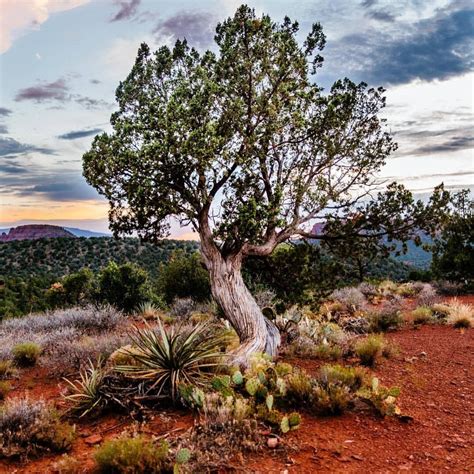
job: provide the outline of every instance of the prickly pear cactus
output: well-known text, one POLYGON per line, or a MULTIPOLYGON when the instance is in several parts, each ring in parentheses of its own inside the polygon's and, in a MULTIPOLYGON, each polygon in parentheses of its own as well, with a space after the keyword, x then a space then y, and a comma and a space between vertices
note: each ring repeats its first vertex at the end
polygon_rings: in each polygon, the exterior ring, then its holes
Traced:
POLYGON ((246 381, 245 387, 247 392, 250 394, 248 395, 254 396, 261 385, 261 384, 257 377, 252 377, 246 381))
POLYGON ((269 411, 271 411, 273 407, 274 399, 273 395, 267 395, 266 400, 266 405, 269 411))
POLYGON ((289 425, 291 429, 297 429, 301 423, 301 418, 300 414, 296 412, 292 412, 288 417, 289 425))
POLYGON ((283 433, 288 433, 286 432, 290 431, 290 425, 288 416, 284 416, 281 420, 280 424, 280 428, 282 432, 283 433))
POLYGON ((237 371, 232 374, 232 382, 236 385, 242 385, 244 381, 244 379, 242 373, 239 371, 237 371))
POLYGON ((190 459, 191 455, 191 451, 187 448, 180 448, 176 454, 176 463, 181 464, 187 463, 190 459))

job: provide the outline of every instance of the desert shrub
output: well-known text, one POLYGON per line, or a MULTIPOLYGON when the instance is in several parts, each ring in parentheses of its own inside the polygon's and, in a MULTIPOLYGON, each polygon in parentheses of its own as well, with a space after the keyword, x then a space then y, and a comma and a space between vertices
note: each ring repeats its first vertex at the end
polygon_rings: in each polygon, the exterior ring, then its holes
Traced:
POLYGON ((450 309, 447 323, 456 328, 468 328, 474 326, 474 312, 473 307, 467 304, 463 304, 457 300, 452 301, 448 304, 450 309))
POLYGON ((177 298, 191 298, 195 301, 204 301, 210 299, 211 295, 209 279, 209 275, 203 264, 201 255, 197 252, 188 256, 183 250, 179 250, 172 253, 168 263, 160 266, 157 282, 158 291, 163 297, 166 303, 170 303, 177 298))
POLYGON ((357 334, 367 334, 370 330, 370 324, 367 318, 363 315, 358 316, 354 315, 355 316, 345 318, 339 322, 340 326, 345 332, 357 334))
POLYGON ((235 422, 240 422, 252 416, 252 408, 248 400, 241 397, 235 397, 231 396, 223 397, 220 393, 205 393, 201 410, 202 420, 207 426, 214 428, 222 427, 235 422))
POLYGON ((324 385, 337 384, 348 387, 350 391, 356 391, 363 385, 366 374, 362 369, 358 368, 346 367, 339 365, 325 365, 320 370, 318 378, 318 382, 324 385))
POLYGON ((367 313, 367 317, 369 322, 371 331, 376 332, 385 332, 400 327, 403 321, 401 314, 399 305, 388 302, 382 305, 380 309, 373 310, 367 313))
POLYGON ((147 285, 148 276, 146 271, 135 265, 130 263, 119 265, 114 262, 110 262, 107 267, 103 268, 98 276, 97 297, 99 301, 107 303, 127 313, 134 311, 140 304, 149 299, 149 289, 147 285))
POLYGON ((167 472, 167 460, 169 448, 167 443, 163 441, 158 447, 153 442, 143 436, 132 437, 124 437, 105 442, 102 446, 99 447, 94 456, 97 466, 98 472, 106 474, 149 474, 167 472))
POLYGON ((420 306, 411 312, 412 319, 414 324, 416 325, 420 325, 429 323, 432 319, 433 314, 432 309, 426 306, 420 306))
POLYGON ((253 295, 256 302, 261 309, 266 308, 272 308, 277 298, 276 294, 273 290, 267 289, 260 289, 255 291, 253 295))
POLYGON ((420 292, 418 293, 417 298, 417 304, 420 306, 431 306, 439 301, 439 296, 436 291, 436 290, 432 285, 428 283, 424 283, 422 288, 420 292))
POLYGON ((333 301, 342 303, 345 306, 346 310, 353 312, 362 308, 366 304, 366 299, 363 293, 359 289, 351 287, 335 290, 330 296, 333 301))
POLYGON ((0 456, 9 457, 25 456, 47 452, 61 452, 66 451, 70 448, 75 435, 73 427, 61 421, 58 413, 46 405, 45 400, 33 401, 27 399, 16 398, 6 402, 0 412, 0 456))
POLYGON ((382 294, 386 295, 397 292, 398 286, 395 282, 392 281, 387 279, 379 283, 378 287, 382 294))
POLYGON ((6 399, 5 398, 11 390, 12 388, 10 382, 6 381, 0 381, 0 400, 6 399))
POLYGON ((26 367, 35 365, 42 351, 41 346, 35 343, 31 342, 25 342, 15 345, 12 349, 13 359, 16 364, 21 367, 26 367))
POLYGON ((326 386, 316 386, 314 390, 314 395, 313 410, 320 415, 328 415, 339 414, 347 410, 353 398, 348 387, 334 384, 330 384, 326 386))
POLYGON ((69 411, 82 417, 93 411, 99 411, 105 407, 107 400, 103 392, 103 388, 104 378, 106 374, 105 370, 99 365, 95 366, 90 362, 88 367, 84 370, 80 372, 80 378, 74 381, 67 379, 64 380, 68 385, 68 393, 63 397, 71 406, 69 411))
POLYGON ((329 344, 325 344, 323 343, 316 346, 314 350, 315 356, 323 360, 335 360, 339 359, 342 355, 343 352, 340 346, 329 344))
POLYGON ((88 336, 80 337, 76 340, 63 339, 57 342, 55 346, 49 349, 43 359, 42 364, 49 368, 54 369, 56 373, 63 374, 67 374, 85 367, 89 362, 89 360, 106 360, 115 351, 129 342, 129 337, 124 335, 109 333, 96 336, 88 336))
POLYGON ((83 268, 77 272, 64 276, 60 281, 53 284, 46 293, 46 298, 52 307, 83 304, 92 300, 93 294, 94 273, 88 268, 83 268))
POLYGON ((170 314, 177 318, 188 318, 192 312, 196 310, 197 306, 196 302, 191 298, 176 298, 170 307, 170 314))
POLYGON ((398 288, 397 287, 396 293, 404 297, 411 297, 415 295, 419 292, 417 288, 413 283, 409 282, 401 284, 398 288))
POLYGON ((442 321, 446 321, 450 313, 451 309, 449 305, 442 303, 435 303, 435 304, 431 306, 431 310, 434 318, 435 318, 442 321))
POLYGON ((312 402, 313 392, 313 381, 309 375, 304 371, 295 369, 285 380, 286 390, 286 400, 295 406, 308 404, 312 402))
POLYGON ((379 335, 370 335, 368 337, 358 341, 355 346, 355 354, 359 357, 362 364, 368 366, 374 366, 378 358, 382 355, 382 351, 384 346, 384 341, 383 336, 379 335))
POLYGON ((8 359, 2 359, 4 360, 0 360, 0 380, 12 377, 15 375, 16 371, 13 364, 12 360, 8 359))
POLYGON ((460 295, 463 291, 463 284, 459 282, 450 281, 446 280, 439 280, 434 283, 436 289, 439 294, 446 296, 455 296, 460 295))
POLYGON ((83 461, 72 456, 67 454, 61 455, 61 459, 53 464, 53 472, 60 474, 76 474, 82 472, 83 468, 83 461))
POLYGON ((377 295, 378 291, 376 286, 368 282, 361 282, 357 287, 357 288, 365 297, 370 299, 377 295))
POLYGON ((148 327, 141 329, 136 328, 131 337, 133 345, 138 349, 139 353, 131 352, 131 356, 138 364, 132 365, 119 366, 115 369, 132 378, 149 382, 154 388, 159 396, 164 393, 170 396, 174 402, 177 398, 179 384, 183 382, 194 384, 202 384, 207 371, 216 368, 220 363, 222 357, 220 346, 224 344, 224 337, 216 332, 214 328, 203 323, 191 328, 179 328, 172 326, 166 330, 158 320, 158 334, 148 327))

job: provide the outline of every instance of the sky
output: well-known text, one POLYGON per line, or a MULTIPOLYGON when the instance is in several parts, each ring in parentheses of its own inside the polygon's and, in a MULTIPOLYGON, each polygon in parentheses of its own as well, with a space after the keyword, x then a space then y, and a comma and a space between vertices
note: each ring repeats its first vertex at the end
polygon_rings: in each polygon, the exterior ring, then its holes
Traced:
MULTIPOLYGON (((115 89, 131 70, 139 44, 146 41, 154 49, 164 44, 171 46, 176 39, 186 37, 189 43, 201 50, 212 48, 215 25, 232 14, 241 3, 231 0, 0 0, 0 227, 45 221, 52 223, 101 231, 107 230, 107 204, 82 177, 81 158, 98 132, 110 130, 109 117, 116 107, 114 101, 115 89)), ((448 189, 474 188, 474 4, 469 0, 293 0, 257 0, 246 2, 260 13, 268 13, 276 21, 287 15, 299 21, 302 38, 314 22, 321 22, 327 38, 324 67, 316 75, 316 82, 328 89, 335 80, 345 77, 387 89, 387 106, 383 113, 399 147, 382 171, 382 177, 400 182, 416 193, 426 193, 442 181, 448 189)), ((189 238, 189 231, 173 226, 172 237, 189 238)))

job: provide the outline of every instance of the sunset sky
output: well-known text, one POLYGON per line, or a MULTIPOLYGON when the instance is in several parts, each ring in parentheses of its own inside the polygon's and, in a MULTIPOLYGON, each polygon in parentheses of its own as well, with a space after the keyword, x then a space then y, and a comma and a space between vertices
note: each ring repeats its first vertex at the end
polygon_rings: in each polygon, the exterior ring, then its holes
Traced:
MULTIPOLYGON (((200 50, 212 48, 214 25, 233 13, 241 2, 228 0, 0 0, 0 228, 40 220, 94 230, 107 230, 107 204, 81 177, 81 158, 96 133, 109 129, 109 118, 114 109, 115 88, 131 69, 139 43, 144 41, 154 48, 183 37, 200 50)), ((383 176, 403 183, 415 192, 425 192, 443 181, 449 188, 474 187, 473 118, 474 10, 472 1, 454 0, 320 0, 314 1, 261 0, 246 2, 260 13, 269 13, 275 21, 287 15, 300 22, 302 37, 313 22, 320 21, 327 36, 324 67, 315 79, 327 89, 338 78, 346 77, 387 88, 388 106, 384 113, 400 147, 383 170, 383 176)), ((173 229, 173 236, 183 235, 187 230, 173 229)))

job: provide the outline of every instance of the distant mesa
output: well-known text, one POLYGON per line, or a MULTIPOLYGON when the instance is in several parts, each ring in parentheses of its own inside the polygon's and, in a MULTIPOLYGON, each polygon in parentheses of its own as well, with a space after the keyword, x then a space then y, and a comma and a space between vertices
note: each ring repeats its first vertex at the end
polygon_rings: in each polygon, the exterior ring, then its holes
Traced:
POLYGON ((3 232, 0 236, 0 242, 6 242, 20 240, 33 240, 45 238, 77 238, 74 234, 62 227, 52 225, 40 224, 33 225, 25 225, 11 228, 8 233, 3 232))

